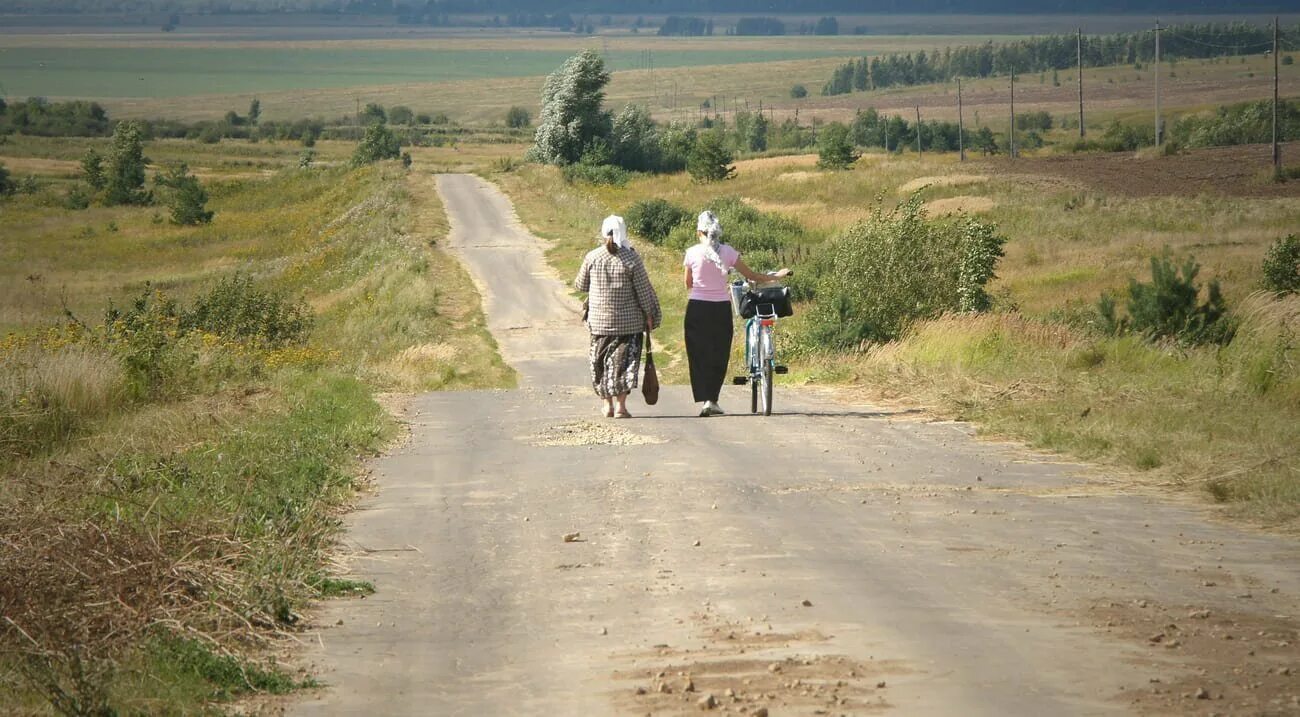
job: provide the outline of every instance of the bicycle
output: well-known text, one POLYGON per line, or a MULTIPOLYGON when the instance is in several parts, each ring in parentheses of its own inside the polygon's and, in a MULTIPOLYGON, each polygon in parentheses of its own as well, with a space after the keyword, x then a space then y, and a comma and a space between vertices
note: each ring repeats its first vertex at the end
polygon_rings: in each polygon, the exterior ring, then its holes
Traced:
POLYGON ((747 375, 733 377, 734 385, 750 384, 751 390, 751 413, 758 413, 761 407, 763 415, 770 416, 772 412, 774 376, 788 374, 788 368, 776 362, 774 330, 778 318, 792 315, 788 291, 784 286, 768 286, 761 289, 751 282, 738 281, 732 284, 732 293, 738 315, 747 319, 745 325, 745 363, 747 375))

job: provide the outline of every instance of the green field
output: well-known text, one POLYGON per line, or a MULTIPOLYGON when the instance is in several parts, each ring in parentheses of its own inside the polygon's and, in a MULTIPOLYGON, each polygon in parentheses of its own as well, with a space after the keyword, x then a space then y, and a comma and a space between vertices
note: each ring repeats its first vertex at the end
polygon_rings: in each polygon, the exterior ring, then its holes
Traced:
MULTIPOLYGON (((0 72, 4 93, 11 97, 43 96, 50 97, 101 98, 147 97, 166 98, 202 94, 227 94, 352 87, 404 83, 425 83, 546 75, 573 53, 568 49, 502 51, 482 49, 437 49, 434 41, 429 49, 341 48, 257 48, 173 47, 114 48, 21 47, 0 50, 0 72)), ((813 42, 799 49, 767 49, 756 47, 727 47, 716 50, 662 48, 654 53, 655 66, 664 68, 740 64, 838 56, 844 51, 820 48, 813 42)), ((641 51, 613 50, 606 55, 612 71, 634 69, 643 61, 641 51)))

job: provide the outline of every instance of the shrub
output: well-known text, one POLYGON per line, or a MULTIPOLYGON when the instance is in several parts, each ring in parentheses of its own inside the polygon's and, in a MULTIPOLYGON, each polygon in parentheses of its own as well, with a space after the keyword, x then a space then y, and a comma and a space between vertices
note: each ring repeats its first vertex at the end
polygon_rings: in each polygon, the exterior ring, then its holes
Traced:
POLYGON ((796 84, 791 87, 789 94, 792 99, 801 99, 807 97, 808 92, 805 86, 801 84, 796 84))
POLYGON ((387 119, 389 123, 396 125, 410 125, 414 123, 415 115, 411 108, 401 105, 389 108, 387 119))
POLYGON ((271 347, 279 347, 304 341, 314 322, 310 310, 302 301, 291 301, 282 294, 257 288, 251 278, 245 275, 238 274, 220 281, 213 289, 195 300, 192 307, 179 315, 179 328, 185 331, 197 330, 226 337, 252 341, 271 347))
POLYGON ((660 198, 636 201, 623 212, 631 232, 655 244, 662 244, 675 227, 688 223, 692 216, 691 211, 660 198))
POLYGON ((819 137, 818 143, 819 151, 818 167, 826 169, 848 169, 860 156, 856 151, 850 136, 849 127, 840 123, 831 123, 824 128, 819 137))
POLYGON ((1275 293, 1300 293, 1300 235, 1292 234, 1278 239, 1266 251, 1262 268, 1264 288, 1275 293))
POLYGON ((1098 311, 1103 329, 1115 334, 1134 332, 1152 339, 1170 339, 1190 343, 1226 343, 1231 340, 1233 329, 1217 279, 1209 282, 1205 303, 1199 303, 1200 288, 1196 281, 1200 268, 1193 257, 1188 256, 1180 268, 1167 252, 1150 258, 1152 280, 1148 284, 1130 278, 1125 307, 1128 315, 1118 315, 1116 298, 1105 294, 1098 301, 1098 311))
MULTIPOLYGON (((802 244, 804 229, 797 221, 775 213, 761 212, 735 197, 722 197, 700 209, 710 209, 717 215, 724 231, 723 241, 734 247, 742 254, 747 265, 759 271, 777 268, 778 256, 788 249, 802 244)), ((687 221, 676 225, 671 231, 665 245, 677 250, 684 250, 697 241, 694 222, 687 221)), ((790 282, 799 299, 809 298, 809 292, 800 290, 800 285, 790 282)), ((802 268, 799 275, 804 276, 802 268)))
POLYGON ((73 210, 83 210, 89 208, 91 201, 91 192, 87 190, 85 185, 79 183, 73 185, 67 189, 63 197, 62 204, 66 209, 73 210))
POLYGON ((16 191, 16 187, 6 166, 0 161, 0 197, 12 196, 16 191))
POLYGON ((633 174, 622 168, 611 165, 584 161, 574 164, 566 165, 563 169, 563 175, 565 180, 570 183, 584 183, 600 185, 624 186, 633 174))
POLYGON ((208 194, 196 177, 189 173, 187 165, 182 163, 172 167, 164 174, 155 176, 155 183, 163 190, 167 204, 170 208, 172 222, 179 225, 194 225, 210 223, 215 213, 206 209, 208 194))
POLYGON ((399 140, 384 123, 374 123, 368 127, 362 140, 355 150, 351 161, 354 166, 358 166, 388 159, 397 159, 401 153, 399 140))
POLYGON ((888 212, 877 206, 870 218, 850 228, 834 240, 826 253, 836 260, 824 263, 816 288, 818 300, 810 314, 804 339, 815 347, 848 349, 865 341, 881 342, 896 339, 916 320, 935 317, 947 312, 983 310, 990 304, 983 287, 992 278, 1005 238, 996 233, 996 227, 967 216, 943 221, 928 218, 918 192, 888 212))
POLYGON ((721 133, 715 130, 700 134, 690 152, 687 163, 687 171, 696 182, 709 182, 726 180, 734 176, 733 155, 724 145, 721 133))
POLYGON ((531 117, 529 112, 525 108, 518 106, 511 106, 506 114, 505 120, 507 127, 515 129, 527 128, 531 123, 531 117))

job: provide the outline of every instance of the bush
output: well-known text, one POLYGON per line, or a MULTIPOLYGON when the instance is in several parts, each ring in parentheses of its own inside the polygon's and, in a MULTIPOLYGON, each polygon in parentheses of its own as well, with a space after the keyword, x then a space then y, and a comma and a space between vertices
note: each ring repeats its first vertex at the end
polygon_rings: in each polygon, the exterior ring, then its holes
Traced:
POLYGON ((312 327, 313 319, 310 309, 301 301, 291 301, 282 294, 257 288, 251 278, 245 275, 239 274, 220 280, 212 290, 196 299, 192 307, 180 315, 180 328, 185 331, 197 330, 226 337, 252 341, 270 347, 279 347, 303 342, 312 327))
POLYGON ((563 169, 563 175, 565 180, 570 183, 576 183, 580 182, 597 185, 624 186, 632 176, 631 172, 614 165, 585 162, 567 165, 563 169))
POLYGON ((401 153, 399 140, 384 123, 374 123, 368 127, 362 140, 355 150, 351 161, 354 166, 358 166, 388 159, 397 159, 401 153))
POLYGON ((797 84, 792 86, 789 92, 790 97, 794 99, 801 99, 807 97, 808 93, 806 87, 801 84, 797 84))
POLYGON ((824 128, 819 137, 818 143, 819 151, 818 167, 825 169, 846 169, 856 162, 860 156, 856 151, 850 136, 849 127, 840 123, 831 123, 824 128))
POLYGON ((507 111, 505 120, 507 127, 518 129, 527 128, 531 123, 531 118, 530 114, 525 108, 518 106, 513 106, 507 111))
POLYGON ((103 158, 97 151, 92 148, 87 150, 80 161, 82 179, 92 188, 97 191, 105 187, 106 181, 103 158))
POLYGON ((842 349, 856 346, 865 341, 881 342, 896 339, 915 321, 951 312, 984 310, 990 303, 984 287, 993 276, 1005 239, 996 233, 996 227, 967 216, 944 221, 927 218, 919 192, 888 212, 877 206, 871 217, 840 234, 825 253, 836 258, 823 264, 816 288, 818 300, 810 314, 804 339, 811 346, 842 349))
POLYGON ((654 244, 663 244, 675 227, 688 224, 692 216, 691 211, 660 198, 636 201, 623 212, 630 230, 637 235, 654 244))
POLYGON ((1116 300, 1111 295, 1103 295, 1098 303, 1101 326, 1110 333, 1118 334, 1130 332, 1141 334, 1150 339, 1169 339, 1190 343, 1226 343, 1231 340, 1233 332, 1232 322, 1227 319, 1227 310, 1217 279, 1209 282, 1205 303, 1198 303, 1200 290, 1196 280, 1200 267, 1190 255, 1179 268, 1167 251, 1150 259, 1152 282, 1143 283, 1131 278, 1127 291, 1126 316, 1118 316, 1116 300))
POLYGON ((687 171, 696 182, 705 182, 722 181, 734 177, 733 155, 724 145, 721 133, 715 130, 700 135, 692 148, 687 161, 687 171))
POLYGON ((1300 293, 1300 235, 1292 234, 1274 241, 1266 252, 1262 267, 1264 288, 1275 293, 1300 293))
MULTIPOLYGON (((763 212, 752 207, 735 197, 722 197, 703 207, 712 210, 718 217, 724 231, 723 241, 731 245, 742 254, 747 265, 759 271, 776 268, 779 254, 791 247, 799 246, 803 241, 804 229, 797 221, 775 213, 763 212)), ((666 245, 677 250, 684 250, 697 241, 694 223, 687 221, 676 225, 671 231, 666 245)), ((799 294, 799 298, 808 298, 803 294, 799 294)))
POLYGON ((63 197, 62 204, 64 208, 71 210, 82 210, 86 209, 90 206, 92 195, 85 185, 79 183, 73 185, 67 189, 63 197))

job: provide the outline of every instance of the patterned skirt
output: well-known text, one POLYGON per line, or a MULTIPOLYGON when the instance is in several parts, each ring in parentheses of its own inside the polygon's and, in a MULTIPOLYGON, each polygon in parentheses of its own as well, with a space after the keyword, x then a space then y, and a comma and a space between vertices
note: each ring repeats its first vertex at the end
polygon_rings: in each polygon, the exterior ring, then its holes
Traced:
POLYGON ((591 336, 590 351, 590 363, 593 387, 597 395, 603 398, 608 398, 630 393, 637 387, 643 341, 643 333, 618 336, 591 336))

